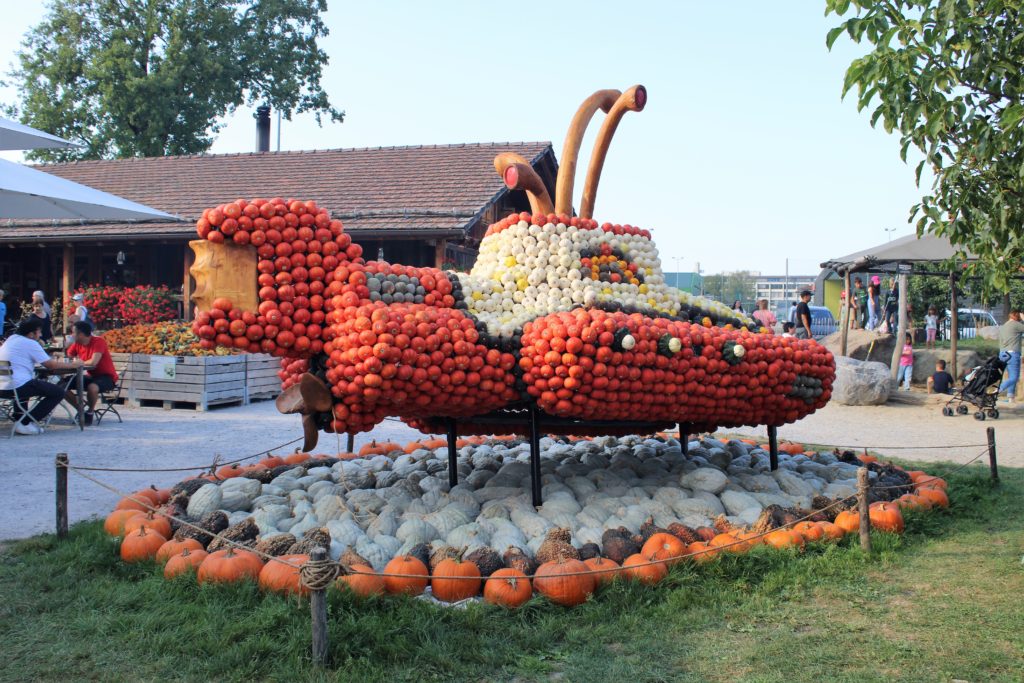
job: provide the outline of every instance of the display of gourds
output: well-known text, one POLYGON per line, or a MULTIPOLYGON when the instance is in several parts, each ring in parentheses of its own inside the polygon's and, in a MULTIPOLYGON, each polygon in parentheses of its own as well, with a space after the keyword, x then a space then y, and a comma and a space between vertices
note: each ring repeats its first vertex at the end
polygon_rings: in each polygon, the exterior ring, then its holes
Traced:
POLYGON ((441 602, 457 602, 482 594, 486 601, 506 607, 520 607, 536 593, 559 605, 579 605, 601 586, 618 579, 656 585, 679 563, 713 563, 725 553, 745 553, 758 546, 800 551, 815 544, 834 543, 859 532, 860 519, 852 501, 858 470, 867 468, 875 484, 869 518, 876 532, 903 533, 903 510, 925 510, 949 504, 945 480, 879 462, 873 458, 812 451, 780 454, 780 469, 772 471, 760 444, 704 439, 693 443, 687 456, 674 440, 632 438, 542 439, 542 467, 549 495, 543 506, 535 510, 513 484, 526 475, 526 443, 494 440, 463 445, 457 459, 487 466, 492 475, 475 486, 468 481, 448 490, 445 471, 430 466, 446 459, 445 446, 427 449, 420 443, 398 449, 424 468, 408 468, 388 486, 378 486, 379 478, 352 476, 355 469, 382 474, 395 471, 396 461, 380 454, 349 460, 299 453, 284 459, 272 455, 253 465, 228 466, 165 490, 145 489, 119 502, 103 525, 108 534, 122 539, 119 552, 125 562, 166 564, 165 577, 194 576, 201 582, 257 581, 264 590, 299 595, 306 593, 298 569, 319 546, 343 567, 336 587, 362 597, 384 593, 419 595, 425 591, 441 602), (343 486, 345 478, 363 481, 363 489, 343 486))
POLYGON ((648 98, 644 87, 638 85, 625 91, 602 90, 585 100, 573 119, 563 152, 554 202, 528 162, 513 153, 498 154, 494 164, 509 188, 526 191, 532 211, 513 214, 488 227, 471 272, 459 273, 366 260, 339 220, 313 201, 274 199, 239 200, 206 210, 197 223, 196 297, 200 309, 193 327, 203 346, 267 352, 282 356, 280 410, 302 414, 310 449, 319 430, 354 433, 368 430, 388 416, 397 416, 426 431, 441 431, 441 418, 461 418, 465 430, 475 416, 508 407, 534 405, 552 415, 589 421, 640 421, 651 424, 688 423, 696 432, 746 424, 780 425, 803 417, 828 402, 835 373, 833 355, 814 341, 776 336, 720 303, 668 287, 651 233, 627 224, 599 223, 592 217, 598 182, 611 137, 625 111, 642 111, 648 98), (572 196, 576 161, 586 126, 599 108, 608 113, 595 144, 578 215, 573 215, 572 196))

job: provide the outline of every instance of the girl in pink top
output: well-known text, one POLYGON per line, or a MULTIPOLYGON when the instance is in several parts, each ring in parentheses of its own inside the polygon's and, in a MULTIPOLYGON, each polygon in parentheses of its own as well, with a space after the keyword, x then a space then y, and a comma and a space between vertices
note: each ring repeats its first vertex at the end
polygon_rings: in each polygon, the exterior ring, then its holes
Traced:
POLYGON ((911 334, 907 332, 900 360, 900 364, 897 379, 899 383, 905 380, 904 391, 910 391, 913 366, 913 350, 911 334))

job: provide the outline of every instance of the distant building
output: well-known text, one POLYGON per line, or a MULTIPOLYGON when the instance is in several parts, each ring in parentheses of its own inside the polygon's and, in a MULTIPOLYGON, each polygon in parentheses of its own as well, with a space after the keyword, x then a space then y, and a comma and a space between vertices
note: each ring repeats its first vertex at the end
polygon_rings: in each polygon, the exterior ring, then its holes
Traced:
POLYGON ((666 286, 675 287, 680 290, 695 295, 701 295, 703 288, 703 276, 695 272, 663 272, 666 286))
POLYGON ((817 276, 813 275, 767 275, 755 274, 755 300, 767 299, 769 303, 769 310, 775 310, 778 304, 787 302, 794 302, 798 301, 800 290, 815 290, 814 284, 817 276))

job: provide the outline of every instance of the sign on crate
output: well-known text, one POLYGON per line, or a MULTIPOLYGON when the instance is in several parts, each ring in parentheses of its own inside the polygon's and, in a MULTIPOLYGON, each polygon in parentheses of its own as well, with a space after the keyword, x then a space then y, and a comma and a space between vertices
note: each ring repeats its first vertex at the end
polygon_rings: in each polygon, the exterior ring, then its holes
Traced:
POLYGON ((159 380, 176 379, 176 370, 177 358, 172 356, 150 356, 150 378, 159 380))

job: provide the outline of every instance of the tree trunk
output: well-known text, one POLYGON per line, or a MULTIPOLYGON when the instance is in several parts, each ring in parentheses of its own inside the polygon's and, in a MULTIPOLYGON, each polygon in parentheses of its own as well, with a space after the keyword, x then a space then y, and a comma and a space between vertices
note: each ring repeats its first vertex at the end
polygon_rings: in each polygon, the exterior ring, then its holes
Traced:
POLYGON ((850 290, 850 273, 848 269, 844 275, 844 298, 841 304, 840 316, 841 332, 841 356, 847 356, 848 350, 848 339, 850 312, 849 304, 850 290))
POLYGON ((951 289, 951 314, 950 337, 951 360, 950 367, 950 373, 955 380, 958 376, 957 352, 958 334, 958 301, 956 288, 957 284, 956 274, 951 271, 949 276, 951 289))
POLYGON ((898 326, 892 360, 891 369, 891 375, 894 380, 898 377, 899 371, 899 365, 908 325, 907 310, 907 298, 908 276, 904 273, 900 273, 899 278, 898 324, 898 326))

